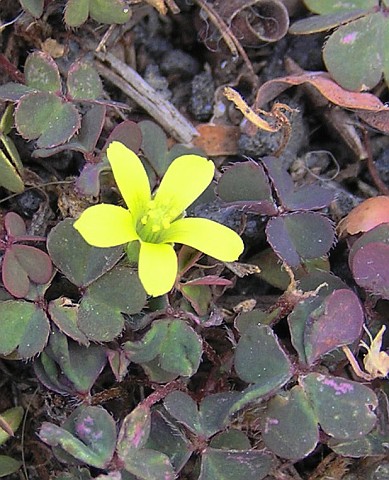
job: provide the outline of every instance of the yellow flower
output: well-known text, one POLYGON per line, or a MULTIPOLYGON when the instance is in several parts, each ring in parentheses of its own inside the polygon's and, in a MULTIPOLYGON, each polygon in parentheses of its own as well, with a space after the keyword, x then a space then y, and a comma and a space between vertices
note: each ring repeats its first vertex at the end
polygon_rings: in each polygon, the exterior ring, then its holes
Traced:
POLYGON ((153 296, 158 296, 167 293, 173 287, 177 274, 177 257, 172 244, 178 243, 190 246, 221 261, 228 262, 237 260, 244 247, 242 240, 236 232, 216 222, 202 218, 183 218, 185 209, 193 203, 212 181, 214 174, 214 163, 199 155, 184 155, 177 158, 170 165, 155 194, 151 192, 148 176, 138 156, 122 144, 115 141, 110 144, 107 150, 107 154, 116 183, 128 208, 107 204, 99 204, 86 209, 73 225, 89 244, 98 247, 111 247, 139 240, 139 277, 147 293, 153 296))

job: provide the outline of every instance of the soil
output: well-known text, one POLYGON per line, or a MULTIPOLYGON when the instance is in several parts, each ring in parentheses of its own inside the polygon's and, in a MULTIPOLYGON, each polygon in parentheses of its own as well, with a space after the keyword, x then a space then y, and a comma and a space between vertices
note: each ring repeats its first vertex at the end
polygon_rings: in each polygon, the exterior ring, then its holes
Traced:
MULTIPOLYGON (((45 48, 53 55, 64 74, 75 59, 85 56, 96 62, 93 51, 101 41, 101 52, 109 52, 128 64, 152 86, 160 97, 171 103, 193 126, 212 124, 234 127, 234 137, 224 133, 213 142, 204 134, 200 144, 220 167, 247 158, 255 159, 278 152, 279 159, 289 170, 298 186, 314 182, 319 178, 336 191, 336 200, 326 212, 335 224, 363 199, 389 192, 388 137, 370 130, 363 136, 363 128, 355 127, 355 134, 363 144, 369 138, 371 158, 367 158, 355 145, 350 146, 343 132, 333 124, 331 115, 323 114, 323 107, 317 107, 304 87, 294 87, 276 99, 294 110, 286 113, 293 127, 286 143, 282 131, 274 133, 258 131, 253 137, 241 130, 242 114, 221 95, 222 87, 229 85, 239 91, 249 105, 254 101, 256 89, 267 80, 286 75, 285 59, 290 58, 305 70, 325 70, 321 57, 322 34, 301 38, 288 35, 276 42, 263 42, 243 47, 248 57, 245 62, 241 54, 234 56, 213 26, 203 20, 197 1, 175 0, 181 13, 161 15, 150 4, 134 2, 132 20, 124 26, 115 26, 103 40, 108 27, 90 20, 79 29, 65 28, 62 18, 64 1, 46 1, 46 13, 38 20, 24 13, 11 25, 0 29, 0 85, 17 79, 17 71, 22 72, 27 53, 45 48), (377 176, 383 182, 376 184, 377 176)), ((44 420, 60 424, 74 408, 76 400, 53 393, 40 384, 33 371, 32 363, 1 359, 0 364, 0 412, 16 405, 22 405, 27 414, 22 427, 0 452, 23 459, 23 469, 8 479, 48 480, 53 474, 63 472, 63 467, 52 454, 51 449, 39 440, 36 433, 44 420)), ((26 219, 30 234, 45 235, 61 219, 83 209, 71 188, 53 186, 49 188, 28 188, 23 194, 13 195, 0 188, 1 216, 12 210, 26 219)), ((379 462, 374 459, 345 459, 322 447, 307 459, 294 465, 285 463, 282 470, 268 478, 313 480, 329 478, 353 480, 384 477, 373 476, 379 462)), ((34 142, 27 142, 13 132, 12 137, 20 153, 29 176, 27 183, 33 186, 45 183, 65 181, 78 175, 84 163, 81 154, 69 151, 39 159, 33 157, 34 142)), ((106 99, 127 104, 129 110, 109 108, 98 148, 102 145, 115 125, 125 119, 137 121, 153 118, 110 81, 110 75, 103 75, 106 99)), ((223 308, 230 310, 245 301, 255 298, 257 307, 266 308, 275 303, 280 292, 262 280, 240 279, 224 300, 223 308)), ((247 263, 264 246, 263 223, 257 216, 246 217, 247 263)), ((115 399, 98 397, 105 408, 121 417, 129 410, 127 380, 115 399)), ((335 274, 349 279, 345 246, 341 243, 332 251, 330 260, 335 274)), ((2 0, 0 7, 0 20, 3 24, 16 18, 22 10, 14 0, 2 0)), ((208 205, 204 215, 232 225, 242 221, 236 212, 227 218, 216 218, 219 210, 208 205)), ((106 371, 92 393, 98 395, 113 388, 115 383, 106 371)), ((300 1, 289 2, 294 20, 308 14, 300 1)), ((69 287, 64 280, 59 280, 56 289, 66 292, 69 287)), ((357 121, 352 113, 346 113, 351 122, 357 121)), ((171 145, 179 139, 170 133, 171 145)), ((161 126, 169 133, 169 126, 161 121, 161 126)))

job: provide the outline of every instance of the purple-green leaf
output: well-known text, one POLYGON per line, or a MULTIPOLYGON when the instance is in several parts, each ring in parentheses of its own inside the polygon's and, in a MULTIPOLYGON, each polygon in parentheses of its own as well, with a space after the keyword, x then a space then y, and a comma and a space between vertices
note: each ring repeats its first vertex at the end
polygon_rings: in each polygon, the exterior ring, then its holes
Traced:
POLYGON ((25 65, 24 70, 26 85, 31 88, 44 92, 52 92, 56 93, 61 91, 61 81, 58 66, 51 56, 42 51, 35 51, 28 56, 25 65))
POLYGON ((296 267, 305 259, 317 258, 321 256, 326 255, 335 242, 335 234, 333 226, 328 218, 314 212, 296 212, 298 213, 289 214, 271 218, 266 227, 266 232, 267 238, 270 244, 279 257, 292 267, 296 267))
POLYGON ((116 247, 103 249, 90 246, 73 227, 74 220, 70 219, 66 219, 58 224, 49 232, 47 243, 47 248, 52 261, 69 280, 76 285, 85 287, 97 279, 112 268, 117 262, 122 255, 122 247, 116 247))
POLYGON ((372 430, 376 422, 376 417, 373 411, 378 405, 377 397, 373 391, 365 385, 342 378, 315 373, 312 373, 300 378, 300 382, 312 403, 321 427, 327 434, 338 439, 354 439, 362 437, 372 430))
POLYGON ((271 457, 263 452, 256 450, 238 451, 234 449, 217 449, 209 447, 202 452, 201 461, 201 470, 198 480, 220 479, 227 480, 245 479, 246 480, 260 480, 266 477, 269 473, 272 467, 273 462, 271 457))
POLYGON ((268 402, 266 409, 261 415, 260 419, 262 428, 262 437, 266 446, 277 455, 283 458, 294 460, 303 458, 313 451, 319 439, 319 432, 317 422, 317 417, 311 406, 309 401, 302 387, 296 386, 289 391, 274 397, 268 402))
POLYGON ((361 332, 364 319, 364 313, 360 302, 356 294, 352 291, 347 289, 337 290, 327 297, 322 304, 307 316, 304 334, 304 339, 305 353, 308 364, 311 365, 323 355, 341 346, 350 344, 359 338, 361 332))
POLYGON ((117 443, 117 453, 120 459, 124 460, 131 452, 133 450, 139 450, 144 446, 150 434, 151 422, 151 417, 150 408, 141 404, 136 407, 132 412, 125 417, 119 432, 117 443))
POLYGON ((81 122, 81 118, 75 106, 62 100, 56 94, 49 92, 36 92, 25 95, 21 98, 15 111, 15 124, 18 131, 26 140, 37 140, 37 146, 40 148, 52 148, 68 141, 77 131, 80 127, 81 122))
POLYGON ((338 1, 330 0, 303 0, 308 9, 315 13, 321 14, 352 11, 352 10, 366 8, 364 9, 372 8, 377 6, 378 0, 336 0, 338 1))
POLYGON ((289 33, 294 34, 308 34, 330 30, 342 24, 344 24, 356 19, 366 14, 368 10, 357 9, 359 10, 355 10, 311 16, 297 21, 290 26, 289 33))
POLYGON ((68 0, 66 6, 64 20, 68 27, 78 27, 86 21, 89 15, 97 22, 111 24, 115 23, 120 24, 125 23, 131 16, 131 11, 127 5, 123 0, 68 0))
POLYGON ((265 384, 270 380, 277 379, 280 381, 287 381, 291 375, 291 366, 288 357, 280 346, 277 338, 271 329, 267 326, 253 325, 244 331, 235 350, 234 364, 237 373, 240 378, 246 382, 258 384, 265 384))
POLYGON ((4 256, 2 270, 2 279, 5 287, 14 297, 21 298, 26 296, 30 287, 30 280, 36 283, 41 284, 48 282, 52 274, 52 264, 49 256, 44 252, 34 247, 26 245, 12 244, 6 251, 4 256))
POLYGON ((168 456, 160 452, 146 448, 141 448, 143 449, 133 451, 124 458, 125 468, 130 474, 135 475, 135 478, 141 480, 174 480, 178 477, 172 466, 168 456))
POLYGON ((44 6, 44 0, 19 0, 21 5, 23 9, 29 12, 30 14, 36 18, 38 18, 42 15, 44 6))
POLYGON ((89 392, 105 365, 107 360, 103 347, 98 345, 90 345, 89 347, 81 346, 70 340, 55 327, 51 333, 48 345, 42 354, 34 363, 34 369, 37 376, 42 383, 49 388, 61 394, 68 395, 77 395, 86 396, 89 392))
POLYGON ((389 72, 387 65, 387 33, 389 26, 389 19, 381 12, 377 12, 362 17, 342 26, 333 33, 326 43, 323 52, 323 58, 327 68, 333 79, 345 89, 357 91, 373 89, 381 79, 383 70, 387 81, 389 72))
POLYGON ((13 237, 26 235, 26 226, 24 221, 21 216, 14 212, 8 212, 4 218, 4 225, 8 235, 13 237))
MULTIPOLYGON (((32 156, 35 157, 45 158, 66 150, 72 150, 80 152, 86 155, 93 155, 94 150, 101 133, 106 113, 106 106, 98 104, 93 105, 82 118, 79 132, 68 142, 50 149, 43 148, 34 150, 32 156)), ((94 187, 91 194, 87 191, 81 193, 87 196, 97 196, 99 192, 99 183, 98 188, 94 187)), ((93 164, 87 163, 85 167, 94 166, 99 166, 101 169, 101 163, 93 164)))
POLYGON ((114 453, 116 442, 116 425, 114 420, 102 407, 88 406, 79 406, 66 421, 62 428, 47 422, 43 423, 39 433, 40 440, 55 448, 53 449, 57 457, 74 461, 75 459, 92 466, 99 468, 105 468, 111 459, 114 453))
POLYGON ((42 351, 47 341, 49 333, 49 321, 44 311, 32 303, 21 301, 8 300, 0 303, 0 329, 1 333, 0 340, 0 354, 7 355, 15 351, 20 358, 27 359, 34 356, 42 351))
POLYGON ((67 81, 68 94, 72 100, 80 101, 83 100, 94 100, 102 96, 103 88, 101 80, 98 74, 90 63, 78 61, 73 63, 69 69, 67 81))
POLYGON ((358 249, 353 256, 351 267, 354 278, 358 285, 364 288, 375 295, 385 299, 389 299, 389 272, 388 268, 389 262, 389 244, 378 242, 373 242, 365 245, 358 249))
POLYGON ((269 182, 262 166, 253 161, 249 161, 235 164, 227 169, 218 181, 217 192, 222 201, 248 211, 265 215, 275 215, 278 211, 273 199, 269 182))
POLYGON ((146 303, 146 294, 137 274, 133 270, 128 267, 116 267, 101 277, 88 287, 81 301, 78 313, 78 325, 80 329, 90 340, 97 341, 111 341, 120 334, 124 326, 124 318, 122 314, 130 315, 138 313, 142 310, 146 303))
POLYGON ((0 99, 4 101, 16 102, 20 100, 25 94, 36 92, 36 89, 19 83, 10 82, 0 86, 0 99))
POLYGON ((129 120, 125 120, 119 124, 113 129, 108 138, 105 145, 103 150, 107 150, 106 149, 112 141, 117 141, 122 143, 135 153, 138 153, 142 143, 142 132, 139 124, 129 120))
POLYGON ((2 478, 10 475, 14 473, 21 467, 22 463, 21 461, 17 460, 5 455, 0 455, 0 478, 2 478))
POLYGON ((172 374, 191 377, 196 372, 199 366, 202 353, 202 344, 201 339, 197 333, 184 321, 177 319, 164 319, 155 321, 152 325, 150 329, 140 341, 129 341, 124 344, 124 349, 129 358, 134 362, 141 364, 157 360, 160 368, 172 374))
POLYGON ((88 346, 89 342, 86 336, 81 331, 78 326, 78 311, 79 305, 74 303, 68 298, 61 297, 50 302, 48 306, 48 310, 51 319, 61 331, 74 340, 83 345, 88 346))
POLYGON ((272 157, 265 157, 262 161, 266 169, 276 191, 280 202, 285 209, 290 211, 301 210, 314 210, 323 208, 329 205, 335 196, 332 191, 316 184, 302 186, 296 191, 292 178, 278 158, 272 157))

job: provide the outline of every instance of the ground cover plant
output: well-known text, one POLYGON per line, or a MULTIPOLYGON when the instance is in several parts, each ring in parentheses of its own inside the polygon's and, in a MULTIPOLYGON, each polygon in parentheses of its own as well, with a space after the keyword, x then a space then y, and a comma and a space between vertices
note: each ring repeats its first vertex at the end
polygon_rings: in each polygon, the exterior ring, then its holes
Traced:
POLYGON ((389 264, 389 116, 385 53, 387 5, 383 2, 233 0, 227 3, 201 0, 87 1, 2 0, 0 15, 0 477, 29 480, 154 480, 364 479, 389 479, 388 322, 389 264))

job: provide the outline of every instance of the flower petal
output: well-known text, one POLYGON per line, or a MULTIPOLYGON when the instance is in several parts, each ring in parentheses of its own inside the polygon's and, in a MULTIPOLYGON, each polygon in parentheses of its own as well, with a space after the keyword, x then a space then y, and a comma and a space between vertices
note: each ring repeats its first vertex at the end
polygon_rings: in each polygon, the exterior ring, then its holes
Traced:
POLYGON ((120 142, 114 141, 109 146, 107 150, 107 156, 111 166, 116 183, 127 206, 135 219, 138 219, 147 208, 151 198, 150 187, 149 180, 145 169, 141 161, 137 155, 120 142))
POLYGON ((213 178, 215 168, 213 162, 203 157, 196 155, 184 155, 177 158, 172 162, 162 180, 155 197, 156 202, 169 204, 178 212, 177 216, 181 213, 199 197, 211 182, 213 178))
POLYGON ((162 241, 175 243, 175 242, 190 246, 221 261, 228 262, 235 261, 243 251, 244 247, 243 241, 238 234, 229 228, 214 221, 202 218, 184 218, 173 222, 169 229, 163 232, 162 241))
POLYGON ((98 247, 110 247, 123 244, 139 238, 134 228, 134 222, 131 213, 126 209, 122 207, 108 204, 100 204, 88 208, 82 213, 78 220, 74 223, 74 227, 90 245, 98 247))
POLYGON ((174 284, 177 274, 177 257, 172 245, 164 244, 157 244, 141 242, 139 258, 139 277, 147 293, 155 297, 162 295, 170 291, 174 284))

